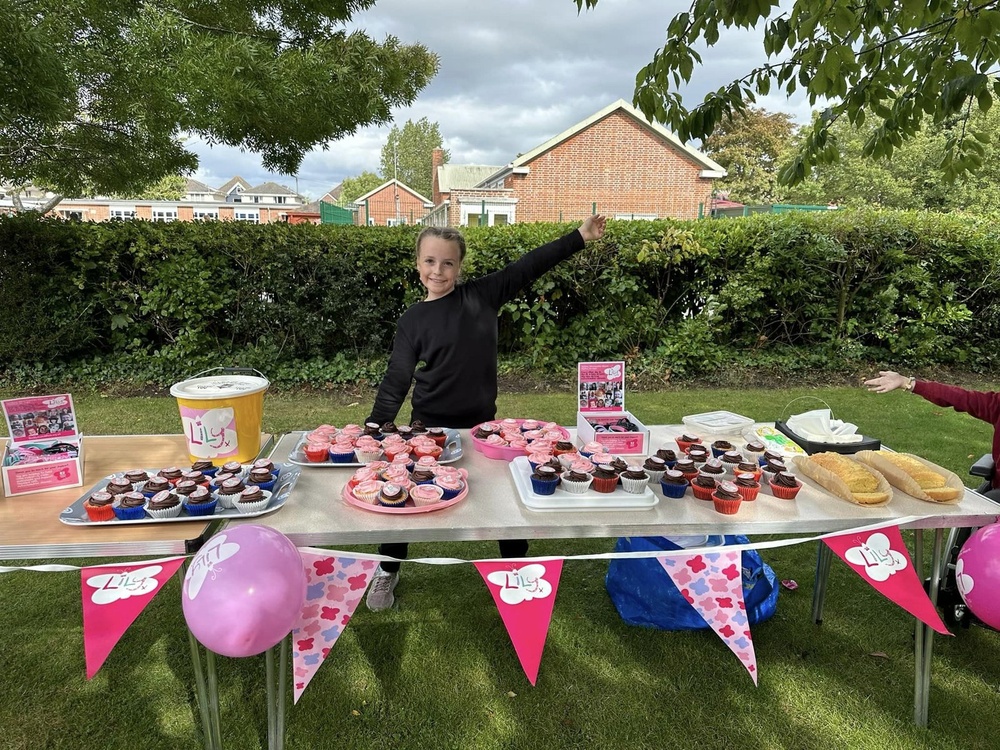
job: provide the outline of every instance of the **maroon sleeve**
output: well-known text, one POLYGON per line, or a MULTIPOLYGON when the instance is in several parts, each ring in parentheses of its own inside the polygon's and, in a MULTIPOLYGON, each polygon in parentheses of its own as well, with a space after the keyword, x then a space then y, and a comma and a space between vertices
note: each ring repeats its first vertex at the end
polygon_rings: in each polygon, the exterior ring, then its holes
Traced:
POLYGON ((945 407, 952 407, 957 411, 967 413, 977 418, 995 425, 1000 421, 1000 393, 968 390, 955 386, 946 385, 938 382, 917 380, 914 385, 913 392, 934 404, 945 407))

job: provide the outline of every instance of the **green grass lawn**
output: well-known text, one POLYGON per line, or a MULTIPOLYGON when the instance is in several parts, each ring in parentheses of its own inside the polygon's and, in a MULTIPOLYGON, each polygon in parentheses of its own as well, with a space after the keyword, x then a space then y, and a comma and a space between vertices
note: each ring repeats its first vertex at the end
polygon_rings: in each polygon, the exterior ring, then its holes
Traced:
MULTIPOLYGON (((397 609, 375 615, 362 606, 297 705, 288 709, 288 748, 900 748, 995 748, 999 734, 1000 636, 977 627, 935 641, 929 729, 913 726, 913 620, 835 560, 822 626, 811 625, 810 611, 816 544, 803 544, 764 552, 780 579, 795 579, 801 587, 781 593, 776 617, 753 628, 761 682, 757 688, 719 638, 710 632, 665 632, 628 627, 620 620, 604 589, 605 562, 583 561, 566 563, 536 688, 528 685, 489 593, 472 566, 404 566, 397 609)), ((84 679, 79 574, 14 572, 0 576, 0 607, 5 685, 0 694, 0 748, 199 748, 201 737, 178 581, 174 579, 130 628, 93 681, 84 679)), ((628 407, 647 424, 678 422, 683 415, 724 408, 765 421, 823 405, 818 401, 791 401, 801 396, 819 397, 844 419, 895 448, 918 453, 966 477, 970 460, 989 450, 991 426, 900 392, 877 397, 861 388, 728 390, 689 389, 627 395, 628 407)), ((219 660, 223 738, 226 748, 266 748, 264 657, 219 660)), ((99 393, 74 396, 82 428, 88 435, 178 432, 181 424, 171 398, 103 398, 99 393)), ((351 398, 313 394, 268 394, 264 429, 277 432, 364 419, 371 402, 370 394, 351 398)), ((572 393, 502 394, 499 416, 530 416, 572 424, 576 415, 572 393)), ((493 543, 413 544, 411 556, 487 557, 496 554, 493 543)), ((609 552, 614 540, 545 540, 532 543, 533 555, 609 552)))

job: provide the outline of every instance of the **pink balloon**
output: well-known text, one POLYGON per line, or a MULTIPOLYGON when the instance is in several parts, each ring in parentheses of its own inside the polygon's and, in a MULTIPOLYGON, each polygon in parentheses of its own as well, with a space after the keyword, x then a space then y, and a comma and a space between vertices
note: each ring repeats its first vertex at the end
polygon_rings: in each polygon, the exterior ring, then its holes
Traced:
POLYGON ((280 642, 291 630, 305 600, 307 577, 299 552, 288 538, 271 528, 258 525, 246 525, 224 530, 214 535, 194 557, 184 579, 182 605, 185 618, 191 631, 203 646, 224 656, 243 657, 258 654, 280 642))
POLYGON ((959 553, 956 565, 956 581, 959 592, 972 613, 989 626, 1000 629, 1000 522, 980 528, 972 534, 959 553))

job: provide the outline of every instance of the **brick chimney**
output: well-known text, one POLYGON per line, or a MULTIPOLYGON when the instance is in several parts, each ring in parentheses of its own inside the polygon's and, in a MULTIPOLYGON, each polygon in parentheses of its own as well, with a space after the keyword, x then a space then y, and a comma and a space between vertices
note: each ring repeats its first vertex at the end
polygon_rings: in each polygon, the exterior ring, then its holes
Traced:
POLYGON ((442 166, 444 151, 440 148, 435 148, 432 152, 432 201, 435 206, 439 205, 442 201, 442 196, 439 187, 438 167, 442 166))

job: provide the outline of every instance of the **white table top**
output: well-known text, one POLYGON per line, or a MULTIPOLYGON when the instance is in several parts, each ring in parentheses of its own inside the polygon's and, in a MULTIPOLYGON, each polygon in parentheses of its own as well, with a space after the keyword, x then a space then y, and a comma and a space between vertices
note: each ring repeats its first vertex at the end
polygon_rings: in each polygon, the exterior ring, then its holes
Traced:
MULTIPOLYGON (((895 489, 893 499, 883 507, 862 507, 833 496, 808 478, 800 477, 804 485, 794 501, 776 499, 763 490, 754 502, 743 502, 737 515, 727 516, 716 513, 711 503, 695 500, 689 492, 680 500, 665 499, 656 487, 657 506, 643 510, 532 511, 523 506, 506 462, 489 459, 474 450, 468 429, 461 431, 464 456, 453 465, 469 470, 469 498, 441 511, 408 515, 391 515, 359 509, 342 501, 340 493, 354 468, 305 467, 286 505, 265 522, 299 545, 364 544, 386 542, 454 541, 671 535, 824 533, 917 516, 909 528, 943 528, 985 525, 1000 516, 1000 507, 969 489, 959 504, 941 505, 923 502, 895 489)), ((650 426, 652 452, 681 433, 683 425, 650 426)), ((299 432, 282 436, 270 458, 283 462, 303 434, 299 432)), ((738 436, 723 436, 740 445, 745 441, 738 436)))

